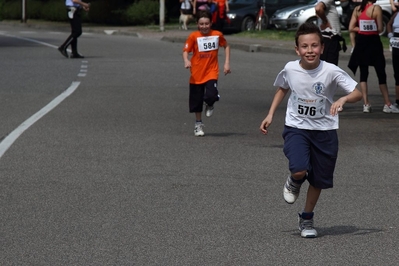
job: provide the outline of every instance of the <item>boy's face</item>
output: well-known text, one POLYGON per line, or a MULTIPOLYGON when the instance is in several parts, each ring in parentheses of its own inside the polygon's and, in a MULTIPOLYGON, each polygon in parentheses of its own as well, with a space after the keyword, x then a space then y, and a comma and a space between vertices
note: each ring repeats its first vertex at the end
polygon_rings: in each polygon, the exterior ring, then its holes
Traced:
POLYGON ((298 46, 296 46, 296 52, 301 58, 301 63, 300 61, 301 66, 305 69, 314 69, 318 67, 320 60, 320 55, 323 53, 324 45, 321 44, 320 38, 318 34, 313 33, 311 34, 307 34, 299 36, 298 41, 298 46))
POLYGON ((206 35, 210 32, 212 22, 211 24, 211 22, 209 18, 202 17, 204 18, 200 18, 197 23, 198 29, 201 33, 201 34, 206 35))

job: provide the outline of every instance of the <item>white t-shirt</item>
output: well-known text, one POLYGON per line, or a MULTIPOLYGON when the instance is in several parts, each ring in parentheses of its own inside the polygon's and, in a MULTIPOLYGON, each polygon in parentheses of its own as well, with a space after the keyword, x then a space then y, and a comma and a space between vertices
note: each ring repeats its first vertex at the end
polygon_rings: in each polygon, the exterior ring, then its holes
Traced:
POLYGON ((338 129, 338 115, 334 116, 330 115, 330 109, 331 105, 334 101, 334 96, 339 89, 345 94, 349 94, 356 88, 357 82, 350 77, 345 71, 333 64, 322 61, 316 69, 310 70, 303 69, 300 65, 300 60, 295 60, 287 63, 284 68, 277 76, 274 85, 285 89, 290 89, 291 93, 288 101, 285 121, 285 125, 296 128, 311 130, 329 130, 338 129))
POLYGON ((66 6, 72 6, 79 7, 80 5, 75 3, 71 0, 66 0, 65 3, 66 6))
MULTIPOLYGON (((326 16, 332 28, 331 31, 335 34, 341 35, 341 25, 339 20, 339 16, 338 12, 336 8, 335 1, 333 0, 318 0, 318 4, 319 2, 323 2, 326 8, 325 11, 326 16)), ((321 21, 319 18, 319 26, 321 22, 321 21)))
POLYGON ((191 9, 191 5, 190 0, 185 0, 185 1, 181 3, 181 7, 180 8, 184 10, 189 10, 191 9))

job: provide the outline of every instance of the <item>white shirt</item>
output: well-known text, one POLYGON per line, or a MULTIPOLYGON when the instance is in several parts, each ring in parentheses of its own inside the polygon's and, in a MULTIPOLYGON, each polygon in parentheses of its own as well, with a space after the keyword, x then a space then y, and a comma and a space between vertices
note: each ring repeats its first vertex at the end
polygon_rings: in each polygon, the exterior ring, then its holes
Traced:
POLYGON ((274 85, 282 88, 292 90, 289 98, 286 112, 285 125, 297 128, 311 130, 329 130, 338 129, 338 115, 334 116, 330 115, 330 109, 331 105, 334 101, 333 97, 340 89, 344 94, 349 94, 356 88, 357 82, 350 77, 345 71, 333 64, 322 61, 316 69, 310 70, 303 69, 300 65, 300 60, 296 60, 287 63, 284 68, 277 76, 274 85))
MULTIPOLYGON (((341 35, 341 25, 339 20, 339 16, 338 12, 336 8, 335 1, 333 0, 318 0, 318 4, 319 2, 323 2, 326 8, 325 7, 325 12, 327 19, 329 22, 332 28, 331 31, 335 34, 341 35)), ((321 21, 322 20, 318 19, 320 26, 321 21)))
POLYGON ((395 33, 399 33, 399 14, 395 16, 392 27, 393 28, 393 32, 395 33))
POLYGON ((79 7, 80 5, 75 3, 71 0, 66 0, 65 3, 66 6, 72 6, 79 7))
POLYGON ((191 5, 190 0, 185 0, 185 1, 181 3, 181 9, 187 10, 191 9, 191 5))

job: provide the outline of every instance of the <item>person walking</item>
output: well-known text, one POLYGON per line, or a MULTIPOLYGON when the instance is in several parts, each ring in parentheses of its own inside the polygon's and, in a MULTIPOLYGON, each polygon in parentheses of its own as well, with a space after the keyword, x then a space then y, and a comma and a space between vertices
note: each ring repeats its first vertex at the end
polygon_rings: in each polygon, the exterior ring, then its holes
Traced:
POLYGON ((399 113, 399 109, 394 105, 392 105, 389 96, 387 84, 387 77, 385 69, 386 65, 383 46, 379 35, 383 30, 383 16, 381 7, 375 4, 376 0, 363 0, 361 4, 354 9, 349 25, 349 31, 357 33, 355 42, 356 44, 349 60, 348 66, 353 72, 355 75, 358 66, 360 70, 360 85, 363 97, 363 113, 370 113, 372 110, 368 95, 368 86, 367 81, 369 73, 368 68, 370 66, 374 66, 378 79, 380 90, 384 100, 384 105, 382 111, 386 113, 399 113))
POLYGON ((322 190, 333 187, 333 178, 338 152, 338 143, 337 130, 339 126, 338 112, 343 110, 343 106, 347 103, 353 103, 361 100, 361 92, 356 88, 357 84, 345 71, 333 64, 320 60, 324 47, 322 35, 320 29, 312 23, 304 23, 298 29, 295 36, 296 52, 300 59, 295 61, 288 62, 275 79, 274 86, 278 87, 266 118, 261 122, 260 129, 263 134, 267 135, 275 113, 278 107, 288 93, 290 92, 286 111, 284 131, 282 135, 284 139, 284 152, 289 161, 290 174, 283 188, 283 197, 287 203, 293 204, 299 196, 301 185, 307 180, 309 184, 304 210, 299 214, 299 229, 302 237, 309 238, 318 237, 313 220, 315 207, 322 190), (334 102, 334 95, 339 91, 345 93, 334 102))
POLYGON ((315 7, 316 14, 319 19, 319 26, 322 33, 324 45, 324 51, 320 58, 322 60, 338 65, 339 58, 339 54, 340 50, 346 51, 347 49, 345 39, 341 35, 341 26, 338 12, 336 8, 335 0, 319 0, 315 7), (343 42, 342 48, 340 42, 343 42))
POLYGON ((90 7, 90 4, 79 0, 66 0, 65 3, 66 5, 68 18, 71 26, 71 33, 65 41, 58 49, 62 55, 68 58, 83 58, 85 57, 78 53, 77 46, 77 39, 82 33, 81 10, 89 11, 90 7), (71 55, 68 54, 67 49, 70 45, 72 51, 71 55))
POLYGON ((191 32, 186 41, 183 50, 183 59, 185 68, 190 69, 191 73, 189 83, 189 109, 190 113, 195 113, 196 119, 194 133, 195 136, 204 136, 202 117, 203 106, 205 101, 206 106, 205 113, 207 117, 212 116, 214 109, 214 103, 219 100, 218 83, 219 68, 218 63, 218 49, 223 46, 225 53, 225 59, 223 71, 225 75, 231 73, 230 66, 230 48, 224 36, 221 32, 211 29, 212 21, 212 14, 208 11, 200 11, 197 15, 197 21, 198 31, 191 32), (193 53, 190 61, 189 59, 189 53, 193 53))
POLYGON ((395 86, 395 90, 396 102, 394 103, 395 107, 399 108, 399 19, 398 12, 395 12, 391 18, 387 25, 388 39, 389 37, 391 48, 392 46, 392 64, 394 72, 395 86))

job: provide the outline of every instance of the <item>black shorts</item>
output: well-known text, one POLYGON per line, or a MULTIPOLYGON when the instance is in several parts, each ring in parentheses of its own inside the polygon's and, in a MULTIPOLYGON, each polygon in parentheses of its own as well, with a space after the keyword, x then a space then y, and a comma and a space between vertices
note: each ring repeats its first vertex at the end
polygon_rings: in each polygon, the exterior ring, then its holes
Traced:
POLYGON ((189 109, 190 113, 197 112, 202 112, 203 110, 203 105, 204 101, 207 105, 212 106, 215 102, 219 100, 219 95, 217 85, 217 80, 210 80, 205 83, 201 84, 191 84, 190 82, 189 104, 189 109))
POLYGON ((339 56, 339 52, 342 48, 341 49, 340 39, 342 39, 338 36, 334 36, 330 38, 328 37, 323 37, 324 45, 324 49, 323 53, 320 57, 321 60, 337 65, 338 65, 339 56))

